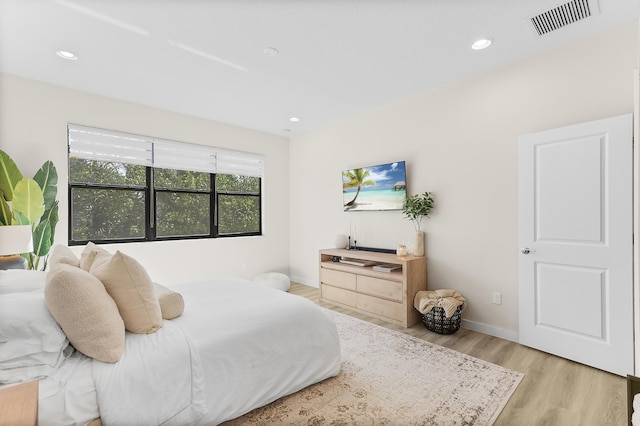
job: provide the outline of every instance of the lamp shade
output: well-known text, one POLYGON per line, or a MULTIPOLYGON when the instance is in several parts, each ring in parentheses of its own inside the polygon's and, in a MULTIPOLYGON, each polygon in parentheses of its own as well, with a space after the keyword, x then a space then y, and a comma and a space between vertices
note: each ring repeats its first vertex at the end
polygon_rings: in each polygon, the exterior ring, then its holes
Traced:
POLYGON ((12 226, 0 226, 0 255, 12 255, 32 252, 33 248, 32 231, 31 225, 16 225, 12 226))

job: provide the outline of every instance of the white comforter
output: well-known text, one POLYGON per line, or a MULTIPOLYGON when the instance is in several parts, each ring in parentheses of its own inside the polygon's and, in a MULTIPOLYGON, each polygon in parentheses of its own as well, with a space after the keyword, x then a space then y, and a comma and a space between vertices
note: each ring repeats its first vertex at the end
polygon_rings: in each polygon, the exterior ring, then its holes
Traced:
POLYGON ((122 359, 115 364, 68 359, 78 364, 73 373, 58 374, 41 381, 40 425, 59 424, 56 419, 65 418, 64 424, 82 423, 68 413, 76 411, 87 416, 93 411, 92 406, 97 401, 100 416, 104 425, 215 424, 231 419, 338 373, 341 365, 339 342, 336 326, 318 307, 304 298, 269 288, 255 286, 250 282, 235 277, 204 282, 183 284, 172 288, 184 295, 185 311, 181 317, 165 322, 161 330, 151 335, 135 335, 127 333, 126 349, 122 359), (89 370, 96 389, 91 389, 86 377, 89 370), (74 383, 81 383, 83 390, 74 388, 74 383), (85 394, 86 398, 77 398, 79 394, 85 394))

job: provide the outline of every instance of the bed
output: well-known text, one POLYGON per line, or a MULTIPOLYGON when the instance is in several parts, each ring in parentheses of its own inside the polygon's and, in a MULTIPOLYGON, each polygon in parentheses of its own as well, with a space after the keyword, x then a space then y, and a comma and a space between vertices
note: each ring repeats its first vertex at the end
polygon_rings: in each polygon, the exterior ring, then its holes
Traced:
POLYGON ((307 299, 271 288, 258 286, 247 280, 231 277, 181 284, 170 288, 184 299, 184 313, 175 319, 162 321, 162 327, 150 334, 125 333, 123 356, 116 362, 103 362, 89 357, 74 348, 50 312, 45 301, 45 272, 23 271, 0 271, 0 388, 39 378, 39 420, 41 425, 84 425, 99 417, 104 425, 136 424, 145 425, 219 424, 337 374, 341 365, 339 342, 336 326, 317 306, 307 299))

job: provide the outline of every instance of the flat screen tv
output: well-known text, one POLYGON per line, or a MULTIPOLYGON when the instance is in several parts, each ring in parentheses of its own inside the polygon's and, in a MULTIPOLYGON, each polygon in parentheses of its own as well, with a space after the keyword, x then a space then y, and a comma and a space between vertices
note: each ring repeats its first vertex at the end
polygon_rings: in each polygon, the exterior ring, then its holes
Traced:
POLYGON ((343 201, 344 211, 368 211, 401 210, 403 202, 406 196, 406 180, 405 161, 395 162, 346 170, 342 172, 343 201))

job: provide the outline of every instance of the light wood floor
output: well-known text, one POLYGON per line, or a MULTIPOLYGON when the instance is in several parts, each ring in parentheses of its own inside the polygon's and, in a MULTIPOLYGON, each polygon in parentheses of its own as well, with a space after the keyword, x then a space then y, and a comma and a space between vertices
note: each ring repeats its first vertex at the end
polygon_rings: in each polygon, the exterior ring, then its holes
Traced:
POLYGON ((364 320, 443 346, 525 374, 522 381, 494 425, 512 426, 529 425, 571 425, 600 426, 609 425, 622 426, 627 424, 626 382, 625 378, 535 350, 507 340, 464 329, 450 335, 440 335, 427 330, 421 323, 406 329, 352 311, 319 301, 319 288, 293 283, 289 292, 308 298, 319 305, 364 320))

